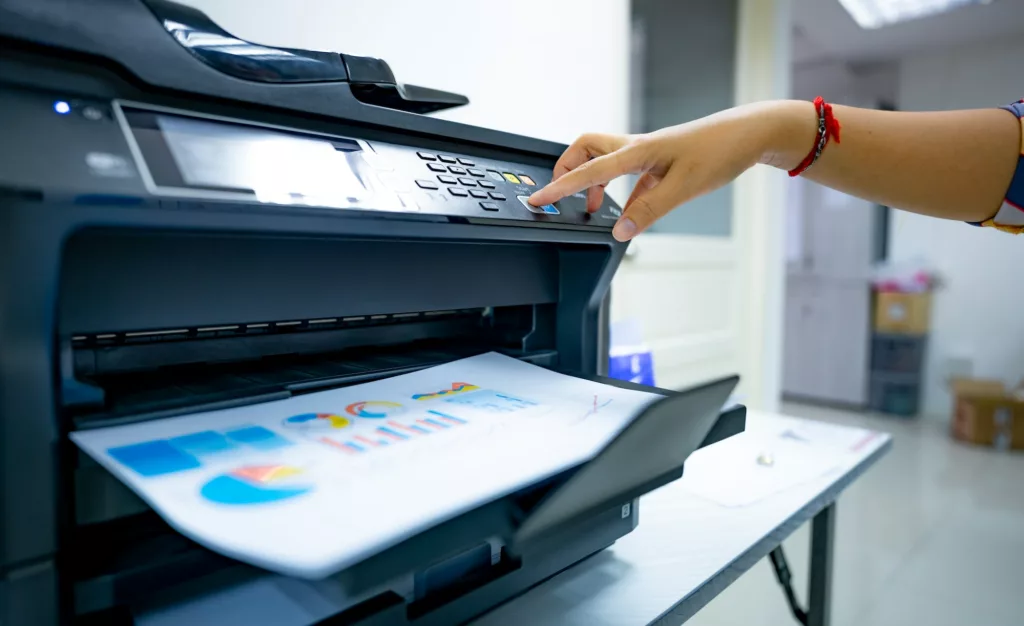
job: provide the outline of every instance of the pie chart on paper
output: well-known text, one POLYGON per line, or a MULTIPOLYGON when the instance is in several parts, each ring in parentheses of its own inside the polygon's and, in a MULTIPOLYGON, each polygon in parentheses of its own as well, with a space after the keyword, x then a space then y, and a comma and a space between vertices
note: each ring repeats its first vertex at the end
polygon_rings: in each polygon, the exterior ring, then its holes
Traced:
POLYGON ((334 430, 346 428, 352 424, 352 420, 346 417, 330 413, 306 413, 288 417, 283 420, 283 425, 288 428, 293 428, 301 430, 334 430))
POLYGON ((201 489, 200 493, 206 499, 214 503, 226 505, 248 505, 263 504, 285 500, 305 494, 312 491, 312 486, 302 479, 302 469, 284 465, 244 466, 216 477, 207 482, 201 489))
POLYGON ((388 401, 363 401, 351 404, 347 406, 345 412, 355 417, 374 419, 382 419, 395 417, 405 413, 405 407, 399 403, 388 401))

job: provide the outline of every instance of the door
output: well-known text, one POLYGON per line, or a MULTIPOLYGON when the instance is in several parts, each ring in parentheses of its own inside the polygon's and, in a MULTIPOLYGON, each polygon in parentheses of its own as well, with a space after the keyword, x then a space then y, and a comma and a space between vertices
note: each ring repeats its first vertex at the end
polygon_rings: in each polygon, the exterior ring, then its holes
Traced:
MULTIPOLYGON (((780 379, 783 272, 783 235, 784 174, 757 167, 730 186, 682 206, 632 243, 612 286, 612 321, 634 318, 642 324, 646 342, 653 352, 656 385, 668 388, 680 388, 737 372, 742 378, 737 395, 752 408, 771 410, 777 407, 780 379)), ((783 0, 699 0, 683 3, 673 0, 645 0, 633 2, 633 52, 642 58, 634 64, 633 89, 643 95, 634 101, 634 131, 644 132, 696 119, 740 103, 786 97, 789 91, 789 3, 783 0)))
POLYGON ((634 319, 641 322, 646 343, 652 351, 655 370, 655 384, 660 387, 678 389, 739 372, 738 257, 733 239, 729 237, 704 237, 653 233, 642 235, 630 244, 612 287, 612 321, 634 319))

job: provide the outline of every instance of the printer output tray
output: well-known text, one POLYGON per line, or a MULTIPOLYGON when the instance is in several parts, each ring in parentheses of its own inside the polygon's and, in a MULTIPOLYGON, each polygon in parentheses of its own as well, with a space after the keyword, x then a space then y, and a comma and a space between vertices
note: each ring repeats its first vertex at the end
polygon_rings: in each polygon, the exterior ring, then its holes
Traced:
MULTIPOLYGON (((744 431, 746 410, 741 406, 721 410, 738 380, 732 376, 682 392, 659 390, 602 377, 562 372, 582 378, 626 388, 657 392, 665 396, 642 411, 594 458, 545 482, 478 508, 432 528, 321 581, 302 581, 239 564, 196 547, 192 562, 208 565, 213 573, 168 587, 129 604, 135 624, 209 623, 243 619, 251 612, 252 619, 267 624, 448 624, 464 622, 608 546, 637 526, 637 497, 682 476, 684 462, 692 451, 744 431)), ((76 604, 83 610, 93 597, 118 597, 120 590, 139 589, 139 582, 128 570, 76 588, 76 604)), ((150 584, 161 585, 144 566, 137 573, 150 584)))

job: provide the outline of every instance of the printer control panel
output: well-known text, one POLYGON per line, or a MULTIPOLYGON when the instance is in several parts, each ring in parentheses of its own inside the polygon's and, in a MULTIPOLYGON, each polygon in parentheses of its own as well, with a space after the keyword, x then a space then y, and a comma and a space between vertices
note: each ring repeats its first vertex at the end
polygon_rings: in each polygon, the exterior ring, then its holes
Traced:
POLYGON ((455 197, 471 197, 480 200, 479 204, 485 211, 499 212, 503 206, 498 202, 507 202, 509 198, 506 186, 511 185, 516 198, 530 212, 545 215, 560 215, 561 211, 553 205, 536 207, 526 201, 538 184, 533 177, 521 171, 521 166, 516 173, 494 169, 481 169, 473 159, 423 151, 417 151, 417 156, 426 163, 427 169, 433 174, 425 179, 416 179, 417 187, 429 190, 438 190, 443 184, 448 193, 455 197), (502 191, 496 190, 500 184, 502 191))
POLYGON ((481 146, 475 154, 461 153, 454 142, 449 150, 439 150, 437 140, 429 145, 408 145, 403 138, 383 140, 361 137, 357 129, 344 136, 245 119, 143 103, 78 99, 38 91, 12 90, 4 95, 9 117, 20 120, 11 130, 10 145, 34 146, 31 150, 10 150, 0 155, 0 187, 34 187, 52 196, 90 203, 106 199, 125 205, 188 208, 223 203, 334 210, 440 217, 537 226, 543 225, 610 230, 621 212, 609 198, 597 213, 587 214, 585 193, 576 194, 546 207, 533 207, 525 199, 550 180, 551 170, 542 160, 523 162, 501 159, 502 151, 481 146))
POLYGON ((502 218, 542 222, 566 223, 611 228, 620 213, 619 208, 609 201, 595 214, 586 214, 586 193, 579 193, 550 205, 536 207, 527 202, 528 197, 550 180, 550 169, 441 151, 413 150, 407 147, 369 142, 376 155, 371 160, 376 168, 382 169, 378 175, 385 185, 396 190, 405 206, 415 209, 446 213, 446 208, 459 215, 475 214, 481 217, 502 218))
POLYGON ((485 220, 503 220, 611 229, 621 211, 608 199, 597 213, 587 214, 585 193, 579 193, 548 206, 534 207, 526 199, 550 179, 550 170, 542 167, 353 137, 343 137, 142 104, 115 102, 111 104, 111 121, 120 128, 141 181, 151 195, 161 199, 187 201, 239 201, 275 205, 443 216, 485 220))

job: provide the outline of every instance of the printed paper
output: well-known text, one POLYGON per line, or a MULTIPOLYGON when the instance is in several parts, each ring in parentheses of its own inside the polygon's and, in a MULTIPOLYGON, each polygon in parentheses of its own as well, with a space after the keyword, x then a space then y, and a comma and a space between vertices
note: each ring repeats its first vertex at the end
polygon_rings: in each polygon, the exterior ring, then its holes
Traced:
POLYGON ((501 355, 491 353, 384 380, 267 403, 70 434, 77 445, 127 485, 180 532, 215 551, 276 572, 307 578, 323 578, 452 517, 588 460, 656 396, 566 376, 501 355))

